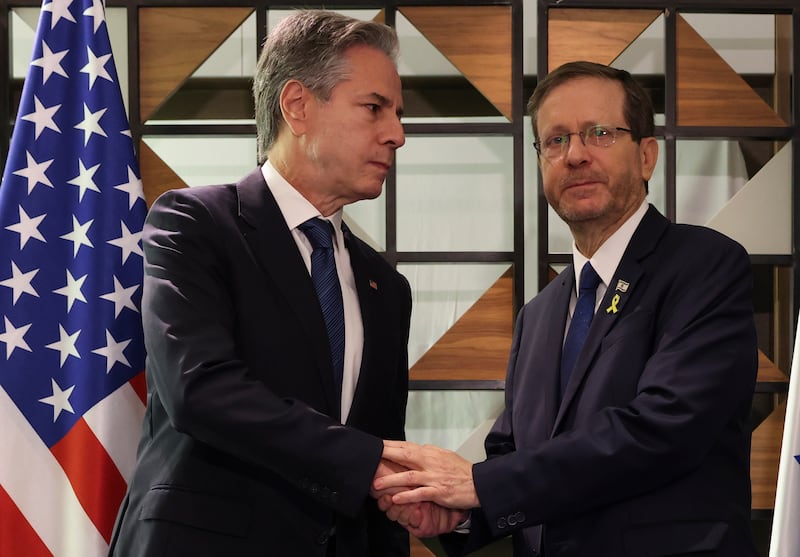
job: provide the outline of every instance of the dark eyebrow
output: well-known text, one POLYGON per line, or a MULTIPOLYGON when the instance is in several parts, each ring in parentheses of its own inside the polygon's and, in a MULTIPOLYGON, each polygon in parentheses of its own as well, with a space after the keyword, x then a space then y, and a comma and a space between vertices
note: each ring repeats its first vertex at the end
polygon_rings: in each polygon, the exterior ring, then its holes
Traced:
MULTIPOLYGON (((373 92, 368 95, 376 100, 378 104, 384 107, 388 106, 392 103, 384 96, 376 92, 373 92)), ((399 107, 396 112, 398 117, 402 117, 404 113, 403 108, 399 107)))

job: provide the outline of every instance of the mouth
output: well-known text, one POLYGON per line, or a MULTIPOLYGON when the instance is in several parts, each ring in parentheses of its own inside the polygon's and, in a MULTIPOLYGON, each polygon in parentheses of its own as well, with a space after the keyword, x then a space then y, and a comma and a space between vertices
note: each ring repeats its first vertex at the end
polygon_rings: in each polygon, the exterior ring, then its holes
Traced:
POLYGON ((389 169, 391 166, 391 162, 388 163, 380 161, 370 161, 370 164, 375 166, 381 169, 383 172, 388 173, 389 169))
POLYGON ((595 186, 603 181, 599 178, 593 177, 585 177, 566 181, 563 188, 565 190, 576 188, 595 186))

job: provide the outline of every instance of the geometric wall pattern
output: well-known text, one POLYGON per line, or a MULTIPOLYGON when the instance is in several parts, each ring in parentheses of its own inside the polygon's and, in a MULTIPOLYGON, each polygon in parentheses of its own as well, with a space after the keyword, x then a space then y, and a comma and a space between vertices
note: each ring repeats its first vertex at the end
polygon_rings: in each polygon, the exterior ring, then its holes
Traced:
POLYGON ((743 245, 750 255, 791 255, 791 198, 792 194, 791 179, 791 143, 787 143, 780 151, 769 160, 719 212, 710 219, 707 225, 733 238, 743 245))
POLYGON ((399 11, 474 85, 510 122, 512 119, 511 70, 511 6, 441 6, 437 7, 398 7, 399 11))
POLYGON ((554 8, 548 11, 548 72, 570 61, 584 60, 609 65, 646 29, 662 14, 662 10, 554 8))
POLYGON ((149 120, 158 109, 191 75, 253 12, 253 8, 221 7, 184 8, 170 7, 166 8, 146 7, 139 10, 140 78, 140 109, 142 122, 149 120))
POLYGON ((679 15, 676 19, 677 23, 677 124, 689 126, 784 126, 788 125, 775 112, 713 48, 710 44, 701 37, 684 18, 679 15))

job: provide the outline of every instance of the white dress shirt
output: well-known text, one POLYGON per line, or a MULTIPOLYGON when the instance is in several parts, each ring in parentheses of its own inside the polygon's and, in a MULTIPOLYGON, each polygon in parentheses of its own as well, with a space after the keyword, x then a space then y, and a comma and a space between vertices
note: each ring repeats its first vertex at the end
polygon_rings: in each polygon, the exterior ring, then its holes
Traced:
POLYGON ((579 290, 580 272, 586 262, 590 261, 601 280, 596 290, 595 311, 603 298, 625 251, 635 231, 648 209, 648 203, 646 199, 632 216, 600 246, 591 259, 587 259, 577 248, 573 241, 573 260, 575 271, 575 284, 570 303, 564 338, 569 327, 577 301, 577 294, 579 290))
POLYGON ((340 421, 345 424, 351 407, 360 371, 363 347, 363 325, 356 287, 348 250, 346 249, 341 228, 342 222, 342 209, 326 218, 306 199, 267 161, 262 167, 262 172, 266 181, 293 236, 307 269, 311 274, 311 255, 313 248, 304 233, 296 227, 315 216, 332 222, 335 233, 334 254, 338 276, 342 291, 345 327, 345 346, 340 421))

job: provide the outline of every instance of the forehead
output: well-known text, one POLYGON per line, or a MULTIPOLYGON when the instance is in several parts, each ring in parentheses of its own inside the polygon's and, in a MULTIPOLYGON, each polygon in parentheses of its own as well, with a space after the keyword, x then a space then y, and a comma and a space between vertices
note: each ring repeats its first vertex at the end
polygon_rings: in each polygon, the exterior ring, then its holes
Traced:
POLYGON ((385 53, 378 49, 362 45, 356 45, 349 48, 343 53, 348 65, 348 79, 338 84, 335 89, 341 88, 352 89, 358 92, 366 94, 376 93, 399 102, 401 91, 401 81, 395 64, 385 53))
POLYGON ((621 84, 615 81, 597 77, 579 77, 561 84, 551 90, 542 103, 537 114, 537 125, 540 130, 548 130, 557 128, 574 129, 596 124, 608 124, 623 125, 624 91, 621 84))

